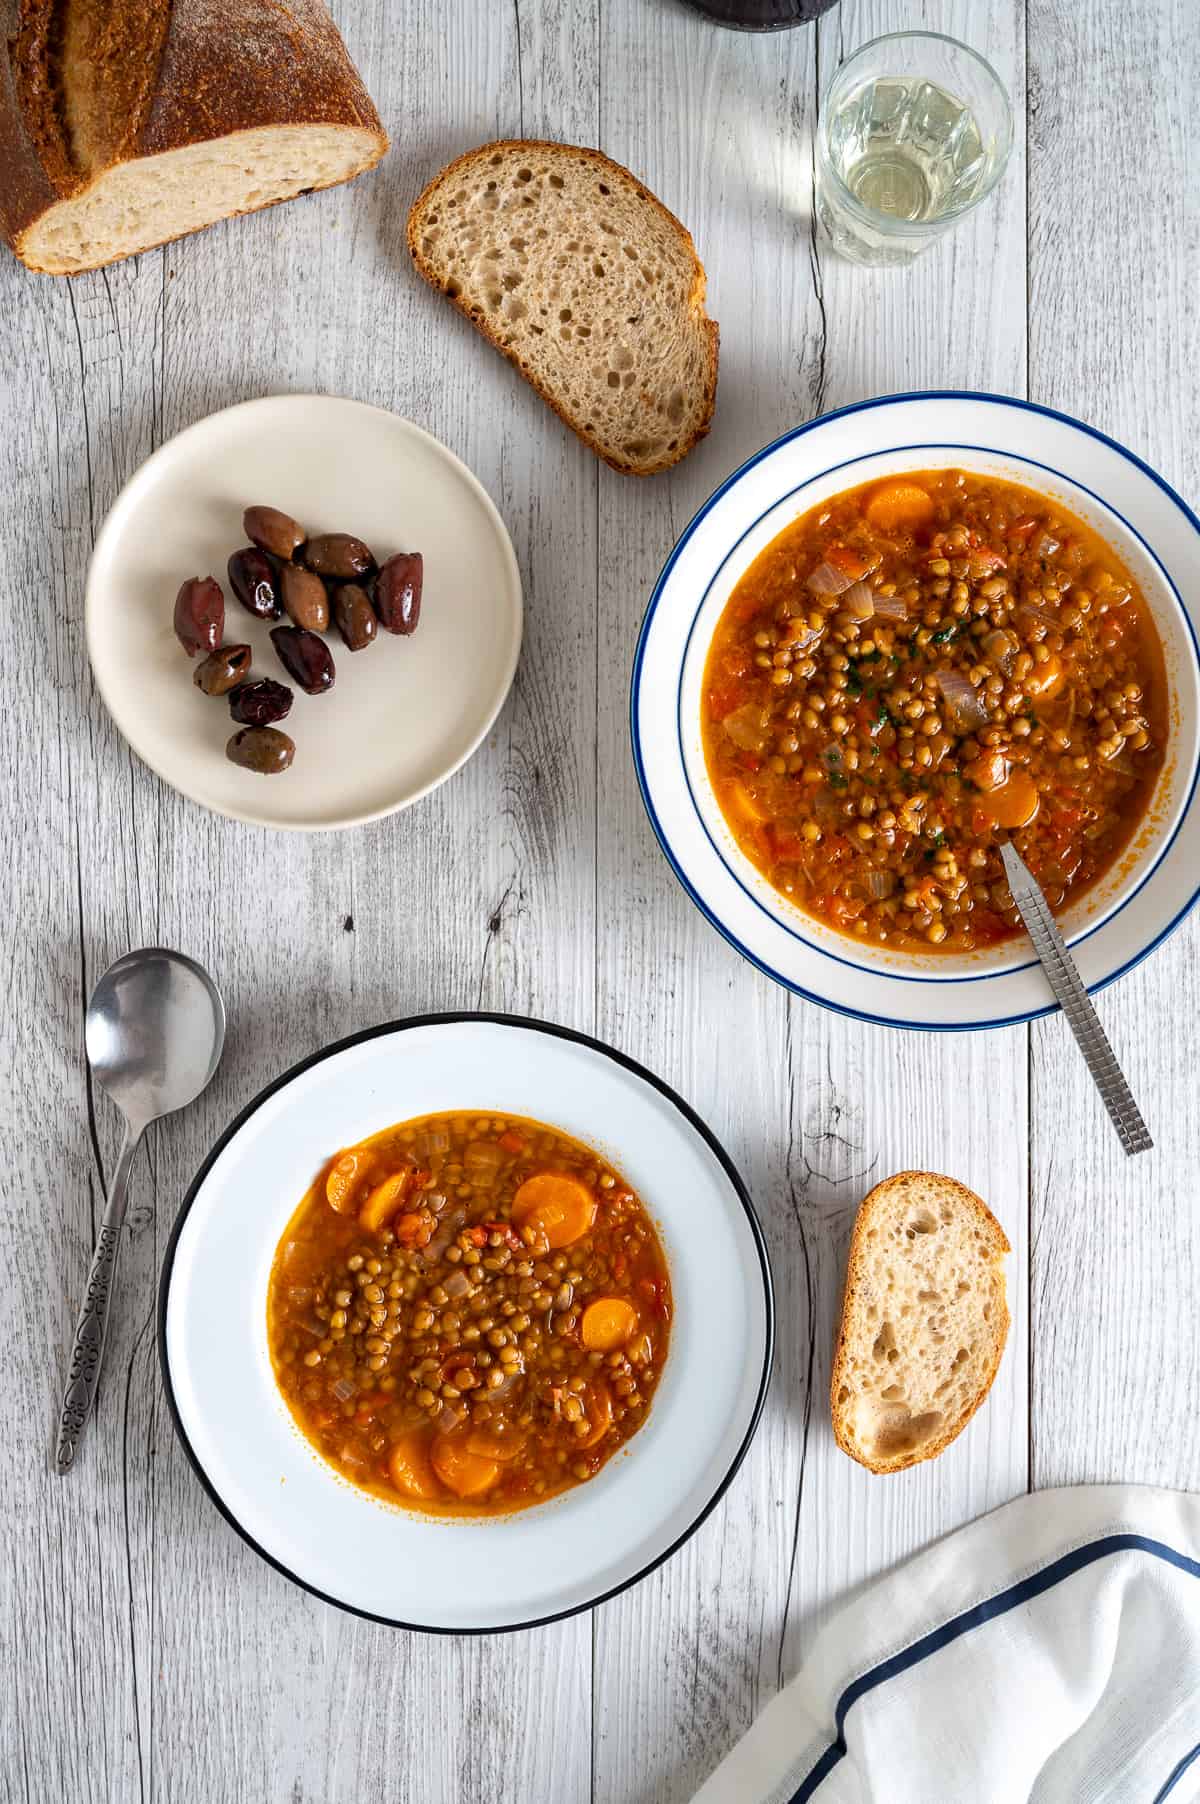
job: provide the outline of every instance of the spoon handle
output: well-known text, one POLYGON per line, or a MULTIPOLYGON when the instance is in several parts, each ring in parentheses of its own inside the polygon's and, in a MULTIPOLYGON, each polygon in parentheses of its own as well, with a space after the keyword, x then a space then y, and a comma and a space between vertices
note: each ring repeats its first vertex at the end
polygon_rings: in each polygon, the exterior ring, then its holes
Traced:
POLYGON ((1005 842, 1000 849, 1013 900, 1031 939, 1053 991, 1080 1048, 1126 1154, 1132 1156, 1151 1149, 1154 1143, 1069 951, 1039 885, 1011 842, 1005 842))
POLYGON ((60 1420, 55 1458, 55 1470, 62 1476, 70 1470, 97 1391, 105 1343, 110 1302, 126 1209, 129 1173, 143 1131, 127 1123, 125 1137, 112 1180, 90 1270, 86 1294, 77 1324, 60 1420))

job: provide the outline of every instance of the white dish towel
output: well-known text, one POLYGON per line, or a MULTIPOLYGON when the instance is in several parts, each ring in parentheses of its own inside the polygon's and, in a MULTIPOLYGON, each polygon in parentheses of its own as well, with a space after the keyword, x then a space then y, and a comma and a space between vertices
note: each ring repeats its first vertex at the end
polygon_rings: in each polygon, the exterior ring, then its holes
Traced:
POLYGON ((694 1804, 1049 1804, 1190 1804, 1200 1797, 1200 1497, 1145 1488, 1081 1487, 1046 1491, 1016 1500, 943 1540, 859 1594, 820 1634, 805 1665, 696 1795, 694 1804))

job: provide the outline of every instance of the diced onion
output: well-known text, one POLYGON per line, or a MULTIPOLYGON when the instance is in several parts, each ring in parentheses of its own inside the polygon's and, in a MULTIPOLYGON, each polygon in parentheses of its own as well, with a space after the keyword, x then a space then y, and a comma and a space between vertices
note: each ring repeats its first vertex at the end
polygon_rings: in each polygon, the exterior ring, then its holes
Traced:
POLYGON ((340 1379, 332 1388, 332 1395, 340 1401, 347 1401, 355 1395, 356 1388, 354 1384, 346 1379, 340 1379))
POLYGON ((726 716, 722 724, 726 733, 740 750, 760 751, 766 743, 768 719, 767 711, 758 703, 747 702, 726 716))
POLYGON ((468 1183, 476 1184, 494 1182, 509 1157, 497 1141, 477 1141, 468 1144, 463 1155, 464 1174, 468 1183))
POLYGON ((973 731, 986 725, 989 717, 985 706, 978 693, 966 677, 959 672, 950 670, 939 670, 936 674, 936 679, 947 704, 955 716, 957 724, 965 731, 973 731))
POLYGON ((419 1157, 432 1153, 444 1153, 450 1149, 450 1135, 448 1130, 440 1127, 433 1127, 424 1131, 414 1143, 414 1149, 419 1157))
POLYGON ((886 596, 873 594, 874 614, 878 617, 894 620, 906 620, 908 616, 907 606, 898 595, 886 596))
POLYGON ((869 897, 875 900, 884 900, 894 892, 896 879, 893 873, 882 869, 873 868, 868 873, 864 881, 864 886, 869 897))
POLYGON ((443 1282, 443 1286, 449 1298, 456 1300, 468 1294, 472 1287, 470 1280, 462 1267, 458 1265, 443 1282))
POLYGON ((982 648, 986 655, 991 659, 1008 675, 1012 672, 1015 650, 1012 637, 1008 632, 1002 629, 996 629, 985 636, 982 642, 982 648))
POLYGON ((466 1410, 461 1405, 448 1401, 443 1401, 436 1419, 436 1427, 440 1433, 448 1433, 458 1426, 466 1417, 466 1410))
POLYGON ((876 610, 874 593, 867 582, 860 580, 853 583, 844 592, 842 599, 845 608, 854 619, 862 621, 869 619, 876 610))
POLYGON ((1043 559, 1051 557, 1061 549, 1061 540, 1057 538, 1047 531, 1043 531, 1035 541, 1032 549, 1035 556, 1043 559))
POLYGON ((1019 613, 1051 630, 1059 630, 1061 623, 1056 613, 1038 604, 1030 602, 1023 602, 1018 609, 1019 613))
POLYGON ((826 561, 821 561, 809 575, 806 580, 806 587, 815 594, 836 596, 843 594, 852 584, 853 579, 826 561))
POLYGON ((1108 769, 1122 776, 1131 777, 1136 774, 1135 767, 1129 754, 1122 749, 1116 754, 1105 761, 1108 769))

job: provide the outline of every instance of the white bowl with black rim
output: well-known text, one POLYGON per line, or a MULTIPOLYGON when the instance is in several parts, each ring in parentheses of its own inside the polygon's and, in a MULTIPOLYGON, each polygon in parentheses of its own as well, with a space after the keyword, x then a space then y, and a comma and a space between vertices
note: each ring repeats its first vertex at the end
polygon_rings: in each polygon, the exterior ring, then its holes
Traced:
POLYGON ((393 1626, 462 1634, 532 1627, 600 1603, 645 1576, 693 1534, 732 1482, 758 1424, 769 1378, 774 1328, 771 1276, 765 1245, 745 1187, 715 1136, 667 1085, 616 1051, 575 1032, 520 1018, 472 1014, 422 1017, 357 1034, 302 1062, 264 1090, 220 1138, 188 1192, 168 1247, 159 1296, 159 1352, 168 1402, 185 1450, 210 1496, 237 1531, 279 1571, 326 1601, 393 1626), (533 1508, 498 1518, 440 1518, 395 1507, 344 1480, 301 1434, 275 1382, 268 1349, 266 1306, 270 1265, 291 1216, 330 1154, 402 1119, 457 1109, 535 1117, 590 1145, 634 1186, 656 1223, 670 1271, 675 1311, 666 1363, 645 1424, 592 1480, 533 1508))
POLYGON ((1200 896, 1200 805, 1196 797, 1200 714, 1200 520, 1166 482, 1135 455, 1100 432, 1065 415, 1009 397, 936 391, 869 401, 826 415, 778 439, 736 471, 701 508, 674 548, 653 591, 638 641, 632 676, 631 725, 635 765, 648 815, 674 873, 703 914, 745 958, 792 992, 855 1018, 898 1027, 944 1030, 984 1028, 1032 1020, 1057 1006, 1025 937, 965 955, 913 954, 853 941, 791 904, 743 854, 724 818, 708 774, 701 736, 701 693, 711 639, 730 595, 754 559, 796 518, 846 489, 918 469, 953 467, 1023 485, 1082 518, 1110 544, 1140 585, 1164 647, 1170 736, 1163 770, 1132 851, 1059 917, 1086 984, 1093 992, 1118 979, 1163 942, 1200 896))

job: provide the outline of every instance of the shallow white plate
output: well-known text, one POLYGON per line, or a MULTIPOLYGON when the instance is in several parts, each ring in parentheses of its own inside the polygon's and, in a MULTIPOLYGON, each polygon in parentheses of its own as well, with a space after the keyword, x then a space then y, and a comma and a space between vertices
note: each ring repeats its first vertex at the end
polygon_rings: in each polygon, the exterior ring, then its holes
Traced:
POLYGON ((394 414, 350 400, 302 394, 250 401, 209 416, 168 442, 135 473, 114 504, 97 541, 86 588, 87 644, 98 687, 120 730, 145 763, 187 797, 228 816, 272 827, 312 830, 349 826, 405 807, 444 781, 472 755, 499 712, 515 672, 522 630, 521 584, 511 541, 490 498, 464 464, 430 435, 394 414), (255 620, 232 595, 225 572, 229 555, 246 544, 241 513, 253 502, 277 506, 314 531, 347 531, 365 540, 381 560, 399 550, 419 550, 425 559, 421 620, 411 639, 380 632, 371 647, 351 655, 334 629, 328 636, 337 671, 334 689, 314 698, 300 691, 282 727, 297 743, 292 770, 266 779, 230 764, 224 748, 234 730, 226 700, 204 696, 192 683, 194 667, 173 636, 173 605, 183 579, 212 573, 226 592, 226 642, 252 644, 255 674, 290 683, 269 640, 270 623, 255 620))
POLYGON ((423 1018, 362 1033, 301 1064, 262 1093, 223 1136, 190 1189, 166 1255, 159 1300, 159 1346, 166 1391, 183 1444, 211 1496, 242 1536, 285 1575, 331 1602, 396 1625, 459 1633, 528 1627, 598 1603, 648 1573, 693 1532, 724 1492, 748 1447, 765 1398, 773 1338, 773 1304, 767 1255, 746 1192, 728 1157, 697 1117, 664 1084, 621 1055, 569 1031, 515 1018, 471 1015, 423 1018), (498 1520, 439 1520, 395 1508, 353 1488, 322 1460, 297 1429, 271 1374, 266 1331, 266 1290, 271 1259, 291 1215, 330 1153, 405 1118, 462 1108, 533 1116, 588 1142, 634 1185, 657 1223, 671 1272, 675 1313, 666 1365, 646 1424, 592 1481, 544 1505, 498 1520))
POLYGON ((700 702, 704 668, 713 633, 731 592, 751 562, 791 521, 834 494, 884 476, 918 468, 957 467, 1005 478, 1046 494, 1092 524, 1130 567, 1154 614, 1166 657, 1170 735, 1167 759, 1145 823, 1112 874, 1060 917, 1087 986, 1093 991, 1117 979, 1164 940, 1197 900, 1200 834, 1196 779, 1200 688, 1196 637, 1200 614, 1200 522, 1167 484, 1128 450, 1070 417, 1005 397, 934 392, 871 401, 830 414, 781 438, 735 472, 696 515, 669 558, 650 600, 633 665, 631 716, 634 756, 646 808, 673 871, 700 910, 743 955, 786 988, 840 1012, 887 1025, 933 1029, 985 1028, 1031 1019, 1056 1006, 1026 939, 965 956, 917 955, 858 944, 797 909, 750 864, 728 829, 707 774, 700 733, 700 702))

